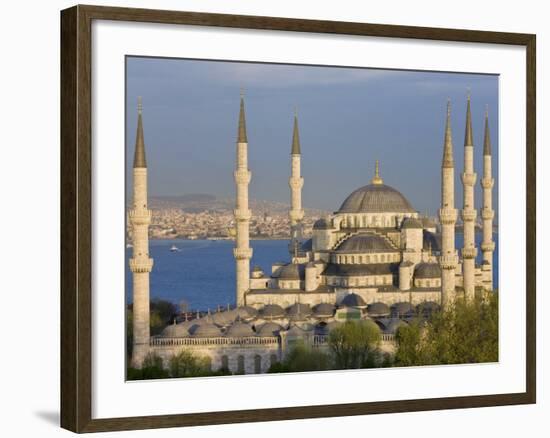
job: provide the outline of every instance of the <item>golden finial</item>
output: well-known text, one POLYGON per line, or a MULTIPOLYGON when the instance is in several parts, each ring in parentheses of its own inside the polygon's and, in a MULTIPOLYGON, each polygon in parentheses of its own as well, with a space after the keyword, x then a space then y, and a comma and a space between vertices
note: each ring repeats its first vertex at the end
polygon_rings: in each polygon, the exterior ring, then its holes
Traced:
POLYGON ((383 182, 382 178, 380 177, 379 168, 379 160, 376 160, 375 165, 375 174, 371 181, 371 185, 372 184, 380 185, 384 183, 383 182))
POLYGON ((142 105, 142 96, 138 96, 138 103, 137 107, 138 111, 138 114, 142 114, 142 110, 143 106, 142 105))

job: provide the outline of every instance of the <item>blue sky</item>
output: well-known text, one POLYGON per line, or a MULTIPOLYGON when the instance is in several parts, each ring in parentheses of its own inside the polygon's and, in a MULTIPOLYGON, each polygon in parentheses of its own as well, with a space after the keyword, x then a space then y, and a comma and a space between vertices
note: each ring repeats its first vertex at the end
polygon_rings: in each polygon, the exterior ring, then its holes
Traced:
MULTIPOLYGON (((435 215, 440 201, 440 170, 447 98, 451 99, 456 182, 457 207, 461 206, 462 192, 459 175, 462 171, 466 99, 467 89, 471 89, 475 153, 475 166, 479 182, 482 172, 483 118, 488 104, 493 150, 493 177, 498 178, 498 76, 476 74, 386 70, 154 58, 128 57, 127 62, 127 171, 131 169, 135 137, 137 96, 143 96, 143 114, 149 176, 149 195, 180 195, 188 193, 208 193, 222 197, 234 195, 233 176, 240 88, 244 87, 249 148, 249 165, 252 175, 249 194, 252 198, 284 202, 289 202, 288 176, 294 107, 298 110, 302 151, 303 195, 304 206, 335 211, 351 191, 370 182, 376 159, 380 160, 381 175, 385 183, 401 191, 418 211, 435 215)), ((478 181, 476 188, 476 207, 481 206, 481 192, 478 181)), ((494 207, 496 211, 498 184, 495 184, 494 207)))

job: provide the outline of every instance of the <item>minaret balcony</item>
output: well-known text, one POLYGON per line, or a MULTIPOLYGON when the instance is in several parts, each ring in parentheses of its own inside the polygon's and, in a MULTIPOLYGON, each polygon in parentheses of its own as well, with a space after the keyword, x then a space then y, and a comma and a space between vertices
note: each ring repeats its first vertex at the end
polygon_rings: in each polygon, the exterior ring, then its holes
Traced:
POLYGON ((239 169, 234 172, 234 177, 236 184, 249 184, 251 179, 251 173, 249 170, 245 169, 239 169))
POLYGON ((441 255, 439 258, 439 263, 441 268, 450 270, 451 269, 455 269, 458 263, 458 258, 456 254, 451 254, 453 255, 441 255))
POLYGON ((493 220, 494 216, 494 212, 492 209, 484 208, 481 211, 481 216, 483 220, 493 220))
POLYGON ((477 248, 473 247, 469 248, 463 248, 461 251, 462 256, 464 259, 468 259, 475 258, 477 255, 477 248))
POLYGON ((240 260, 249 260, 252 256, 253 252, 252 248, 235 248, 233 249, 234 257, 235 259, 240 260))
POLYGON ((289 181, 289 185, 292 190, 298 190, 302 189, 304 182, 304 181, 303 177, 290 177, 289 181))
POLYGON ((153 259, 146 257, 148 258, 130 258, 129 263, 130 270, 134 273, 146 273, 151 271, 153 266, 153 259))
POLYGON ((452 208, 444 208, 439 210, 439 216, 441 224, 446 225, 450 225, 456 223, 457 215, 457 210, 452 208))
POLYGON ((147 209, 142 209, 136 210, 134 209, 129 211, 129 218, 130 222, 134 225, 150 225, 152 216, 152 211, 147 209))
POLYGON ((482 242, 480 246, 482 251, 485 252, 493 252, 495 248, 495 243, 491 241, 492 242, 482 242))
POLYGON ((462 181, 464 186, 474 186, 476 182, 477 176, 477 174, 475 173, 463 173, 461 176, 462 181))
POLYGON ((494 179, 492 178, 482 178, 480 182, 481 185, 483 189, 492 189, 494 185, 494 179))
POLYGON ((464 209, 466 210, 462 210, 461 215, 464 222, 470 222, 475 221, 475 220, 477 216, 477 211, 474 209, 464 209))
POLYGON ((251 210, 249 209, 235 209, 234 212, 234 216, 237 221, 249 221, 251 218, 251 210))

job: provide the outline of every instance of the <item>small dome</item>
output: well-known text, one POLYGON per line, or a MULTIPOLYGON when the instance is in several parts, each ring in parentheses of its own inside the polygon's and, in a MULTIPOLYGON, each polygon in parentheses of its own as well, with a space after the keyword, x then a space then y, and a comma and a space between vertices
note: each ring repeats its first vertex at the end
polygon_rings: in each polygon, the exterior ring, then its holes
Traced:
POLYGON ((294 318, 301 317, 305 317, 311 314, 311 309, 309 305, 307 304, 300 303, 296 303, 287 308, 287 315, 290 317, 294 318))
POLYGON ((344 253, 354 253, 377 252, 392 252, 396 250, 387 239, 379 235, 371 233, 361 233, 352 236, 341 243, 336 249, 337 252, 344 253))
POLYGON ((290 263, 285 265, 276 272, 275 276, 280 279, 287 280, 299 280, 304 279, 304 267, 305 266, 293 263, 290 263))
POLYGON ((237 321, 227 329, 226 336, 231 337, 244 337, 255 336, 255 333, 250 325, 241 321, 237 321))
POLYGON ((252 272, 262 272, 262 268, 260 266, 256 265, 255 265, 252 270, 252 272))
POLYGON ((329 220, 325 218, 320 218, 322 219, 319 219, 314 223, 313 228, 314 230, 318 230, 331 229, 332 227, 329 220))
POLYGON ((404 219, 401 226, 402 229, 422 229, 423 227, 422 221, 416 218, 410 217, 404 219))
POLYGON ((268 337, 277 336, 282 329, 282 327, 278 324, 272 322, 268 322, 264 324, 263 324, 259 330, 257 334, 261 337, 268 337))
POLYGON ((175 324, 171 324, 164 328, 161 334, 162 337, 168 337, 173 338, 186 337, 190 336, 189 329, 194 325, 195 325, 194 321, 186 321, 179 323, 175 324))
POLYGON ((354 293, 349 293, 351 294, 346 295, 342 301, 341 301, 340 305, 344 307, 352 307, 363 308, 367 306, 367 305, 362 297, 354 293))
POLYGON ((237 313, 235 309, 231 310, 221 311, 212 314, 212 319, 215 324, 221 326, 225 326, 229 325, 233 323, 237 317, 237 313))
POLYGON ((369 305, 368 306, 367 310, 369 315, 374 317, 381 316, 386 316, 390 314, 390 310, 388 306, 385 304, 381 302, 376 302, 369 305))
POLYGON ((383 213, 387 212, 392 213, 416 213, 407 199, 397 190, 389 186, 382 184, 370 184, 356 190, 348 196, 339 209, 339 213, 383 213))
POLYGON ((334 313, 335 308, 334 305, 327 303, 320 303, 313 308, 313 315, 316 317, 332 317, 334 313))
POLYGON ((404 316, 409 315, 414 312, 414 307, 408 302, 399 302, 391 306, 392 313, 404 316))
POLYGON ((254 308, 250 306, 241 306, 235 309, 236 315, 239 318, 243 320, 250 320, 256 318, 258 315, 258 311, 254 308))
POLYGON ((263 307, 260 311, 260 316, 265 319, 277 319, 285 317, 285 313, 284 309, 280 306, 276 304, 268 304, 263 307))
POLYGON ((441 278, 441 269, 438 263, 421 263, 417 265, 415 270, 414 277, 419 279, 430 278, 441 278))
POLYGON ((191 329, 193 337, 218 337, 222 336, 220 329, 217 326, 210 322, 203 322, 199 323, 191 329))

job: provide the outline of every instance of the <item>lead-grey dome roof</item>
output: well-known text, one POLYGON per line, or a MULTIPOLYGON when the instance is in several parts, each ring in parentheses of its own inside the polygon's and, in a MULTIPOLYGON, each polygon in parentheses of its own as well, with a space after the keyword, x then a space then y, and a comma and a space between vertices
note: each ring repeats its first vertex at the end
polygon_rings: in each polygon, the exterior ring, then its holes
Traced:
POLYGON ((349 293, 351 294, 347 294, 341 302, 340 305, 344 307, 356 307, 358 308, 367 306, 363 298, 360 296, 354 293, 349 293))
POLYGON ((277 336, 280 331, 282 328, 280 325, 272 322, 268 322, 261 326, 261 327, 258 332, 259 337, 268 337, 277 336))
POLYGON ((304 279, 305 275, 304 272, 304 267, 305 266, 293 263, 289 263, 280 268, 275 274, 275 277, 280 279, 287 280, 297 280, 304 279))
POLYGON ((285 315, 285 310, 280 306, 276 304, 266 304, 260 311, 260 316, 265 319, 272 319, 283 318, 285 315))
POLYGON ((402 229, 422 229, 423 225, 420 219, 411 217, 404 219, 401 226, 402 229))
POLYGON ((310 315, 311 313, 311 309, 309 305, 308 304, 300 303, 295 303, 287 308, 287 315, 292 318, 305 318, 305 317, 310 315))
POLYGON ((390 310, 388 306, 384 303, 380 302, 377 302, 370 304, 367 309, 369 315, 374 316, 383 316, 388 315, 390 314, 390 310))
POLYGON ((329 220, 325 218, 319 218, 313 225, 313 229, 331 229, 332 227, 329 220))
POLYGON ((240 321, 238 321, 231 325, 228 329, 226 333, 227 337, 244 337, 255 336, 255 333, 250 325, 240 321))
POLYGON ((415 211, 407 199, 397 190, 389 186, 382 184, 370 184, 357 189, 348 196, 339 209, 339 213, 381 213, 385 212, 398 213, 414 213, 415 211))
POLYGON ((414 276, 419 279, 430 278, 441 278, 441 269, 438 263, 419 263, 415 269, 414 276))
POLYGON ((314 316, 319 317, 329 317, 333 316, 334 312, 334 305, 333 305, 329 303, 320 303, 313 308, 313 312, 314 316))
POLYGON ((192 335, 196 337, 217 337, 221 336, 221 331, 217 326, 210 322, 203 322, 200 323, 192 329, 192 335))
POLYGON ((371 233, 360 233, 350 237, 341 243, 336 249, 337 252, 344 253, 354 253, 377 252, 390 252, 397 251, 388 240, 381 236, 371 233))

